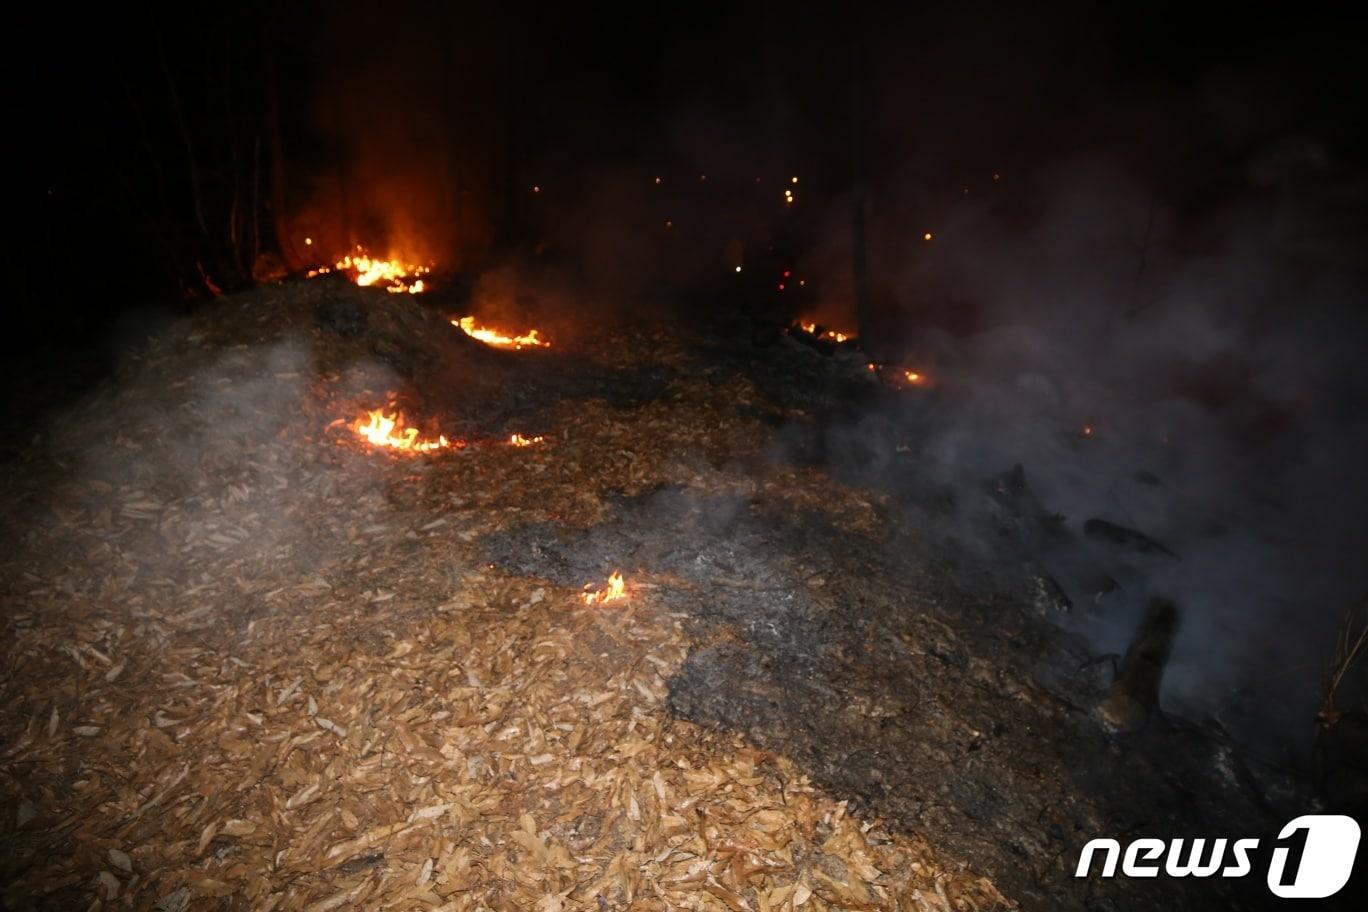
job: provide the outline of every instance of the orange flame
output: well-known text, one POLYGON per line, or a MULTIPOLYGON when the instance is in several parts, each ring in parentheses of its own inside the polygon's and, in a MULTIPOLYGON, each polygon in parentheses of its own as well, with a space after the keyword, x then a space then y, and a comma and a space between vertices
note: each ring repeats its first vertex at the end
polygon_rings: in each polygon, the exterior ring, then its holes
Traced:
POLYGON ((824 329, 814 322, 799 322, 799 328, 806 333, 815 337, 839 343, 842 343, 853 338, 851 335, 833 330, 824 329))
POLYGON ((870 362, 865 366, 872 373, 885 385, 895 389, 906 389, 910 387, 927 387, 932 385, 932 379, 925 373, 917 370, 896 366, 890 366, 875 362, 870 362))
POLYGON ((509 440, 509 444, 515 447, 527 447, 541 443, 546 439, 542 436, 526 437, 518 433, 513 433, 509 440))
POLYGON ((417 427, 406 426, 401 411, 388 415, 381 409, 367 411, 367 419, 358 419, 352 426, 355 433, 373 445, 387 447, 401 452, 422 453, 448 448, 451 444, 446 437, 440 435, 435 439, 421 437, 417 427))
POLYGON ((335 270, 346 274, 349 280, 362 287, 381 286, 391 293, 419 294, 426 290, 425 281, 420 277, 431 272, 430 267, 409 263, 399 258, 383 259, 368 256, 362 246, 357 245, 355 254, 348 254, 331 267, 325 266, 310 270, 306 274, 309 278, 329 274, 335 270))
POLYGON ((603 604, 624 599, 626 596, 624 580, 620 572, 615 571, 609 576, 607 588, 591 591, 587 591, 582 594, 582 599, 586 605, 603 604))
POLYGON ((452 325, 456 326, 470 336, 490 346, 520 350, 525 347, 550 347, 550 343, 540 338, 537 330, 533 329, 522 335, 510 335, 502 331, 476 325, 474 316, 466 316, 456 320, 451 320, 452 325))

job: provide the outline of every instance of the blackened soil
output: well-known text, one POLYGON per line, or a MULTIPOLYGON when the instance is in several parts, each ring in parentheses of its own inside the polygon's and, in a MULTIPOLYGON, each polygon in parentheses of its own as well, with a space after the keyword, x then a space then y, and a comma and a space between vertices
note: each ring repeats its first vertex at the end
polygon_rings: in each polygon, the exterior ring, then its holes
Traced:
POLYGON ((484 540, 487 557, 510 569, 570 586, 601 578, 612 567, 678 580, 655 596, 690 619, 700 641, 671 685, 671 709, 687 719, 743 732, 761 746, 794 757, 820 782, 908 830, 921 832, 986 873, 1027 909, 1259 908, 1269 897, 1259 872, 1244 881, 1073 879, 1080 848, 1094 837, 1259 835, 1267 841, 1291 815, 1281 806, 1295 797, 1289 785, 1270 772, 1246 764, 1218 733, 1159 715, 1138 735, 1120 739, 1104 731, 1091 712, 1110 679, 1110 671, 1035 612, 1025 591, 972 592, 938 569, 933 549, 904 529, 874 539, 838 529, 820 512, 796 512, 761 499, 709 498, 669 487, 617 505, 617 520, 578 532, 557 526, 525 526, 484 540))

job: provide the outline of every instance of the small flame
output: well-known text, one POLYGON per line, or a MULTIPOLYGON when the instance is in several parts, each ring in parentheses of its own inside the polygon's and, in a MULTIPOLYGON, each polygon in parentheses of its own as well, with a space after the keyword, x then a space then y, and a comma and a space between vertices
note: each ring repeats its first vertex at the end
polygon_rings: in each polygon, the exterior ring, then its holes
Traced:
POLYGON ((406 426, 402 412, 386 414, 383 409, 367 410, 367 419, 358 419, 353 425, 354 432, 373 445, 391 448, 401 452, 422 453, 450 447, 451 443, 446 437, 440 435, 436 438, 422 438, 417 427, 406 426))
POLYGON ((916 385, 922 383, 923 377, 919 372, 908 370, 903 371, 904 378, 908 383, 916 385))
MULTIPOLYGON (((799 327, 808 334, 823 339, 840 343, 846 342, 854 337, 850 335, 837 331, 824 329, 814 322, 800 322, 799 327)), ((784 286, 780 284, 780 290, 784 286)))
POLYGON ((542 443, 546 439, 542 436, 526 437, 518 433, 513 433, 509 440, 509 444, 515 447, 527 447, 542 443))
POLYGON ((550 343, 540 338, 537 330, 533 329, 522 335, 511 335, 506 332, 476 325, 474 316, 467 316, 450 322, 468 335, 490 346, 520 350, 525 347, 550 347, 550 343))
POLYGON ((586 605, 603 604, 624 599, 626 596, 624 580, 620 572, 615 571, 609 576, 607 588, 582 593, 582 599, 586 605))

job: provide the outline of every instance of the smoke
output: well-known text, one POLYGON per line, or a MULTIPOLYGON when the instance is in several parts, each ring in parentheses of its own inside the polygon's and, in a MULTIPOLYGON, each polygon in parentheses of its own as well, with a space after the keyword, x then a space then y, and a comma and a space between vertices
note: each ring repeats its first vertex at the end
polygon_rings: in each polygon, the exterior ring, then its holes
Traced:
POLYGON ((904 305, 908 359, 938 381, 933 398, 900 408, 890 419, 916 443, 917 475, 958 492, 951 532, 982 554, 1001 554, 1000 544, 972 520, 990 507, 984 483, 1020 463, 1032 493, 1076 536, 1032 555, 1067 591, 1076 608, 1065 623, 1089 636, 1099 652, 1122 652, 1139 614, 1154 595, 1175 600, 1185 620, 1165 682, 1165 705, 1195 717, 1215 716, 1245 736, 1279 735, 1305 741, 1330 643, 1346 609, 1368 589, 1361 548, 1368 528, 1368 499, 1358 476, 1368 442, 1367 381, 1357 348, 1364 335, 1361 258, 1343 214, 1363 190, 1345 180, 1322 145, 1298 137, 1261 146, 1246 158, 1241 183, 1217 206, 1185 214, 1110 157, 1085 157, 1062 163, 1035 184, 1031 205, 1039 216, 1023 230, 989 201, 968 201, 946 215, 929 245, 908 225, 901 240, 905 266, 886 277, 904 305), (1179 556, 1084 535, 1084 522, 1094 517, 1144 533, 1179 556), (1120 583, 1115 591, 1099 596, 1098 570, 1120 583))

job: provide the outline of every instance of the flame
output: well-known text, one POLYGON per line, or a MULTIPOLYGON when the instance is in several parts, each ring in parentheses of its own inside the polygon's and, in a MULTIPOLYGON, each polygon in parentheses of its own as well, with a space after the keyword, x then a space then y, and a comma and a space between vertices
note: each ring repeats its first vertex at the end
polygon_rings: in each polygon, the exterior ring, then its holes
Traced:
MULTIPOLYGON (((854 337, 848 334, 822 328, 814 322, 800 322, 798 327, 808 334, 823 339, 840 343, 846 342, 854 337)), ((778 286, 782 289, 783 285, 778 286)))
POLYGON ((898 366, 890 366, 875 362, 867 362, 866 367, 872 373, 884 384, 895 389, 906 389, 910 387, 924 387, 931 385, 931 378, 925 373, 921 371, 898 366))
MULTIPOLYGON (((331 267, 324 266, 309 270, 306 274, 309 278, 329 274, 334 271, 345 273, 350 281, 361 287, 381 286, 391 293, 419 294, 426 290, 425 281, 420 277, 431 272, 430 267, 409 263, 399 258, 382 259, 369 256, 361 245, 357 245, 355 253, 346 255, 331 267)), ((306 244, 312 245, 312 240, 306 237, 306 244)))
POLYGON ((456 326, 470 336, 490 346, 520 350, 525 347, 550 347, 550 343, 540 338, 537 330, 533 329, 522 335, 510 335, 505 332, 476 325, 474 316, 466 316, 456 320, 451 320, 452 325, 456 326))
POLYGON ((368 410, 366 419, 359 419, 352 425, 354 432, 373 445, 387 447, 403 452, 417 453, 428 452, 450 447, 451 443, 446 437, 440 435, 435 439, 420 437, 420 432, 416 427, 406 426, 402 412, 386 414, 383 409, 368 410))
POLYGON ((620 572, 615 571, 609 576, 607 588, 582 593, 582 599, 586 605, 591 605, 611 602, 620 600, 626 597, 624 580, 620 572))
POLYGON ((509 444, 515 447, 529 447, 544 442, 545 438, 542 436, 526 437, 518 433, 513 433, 509 440, 509 444))

